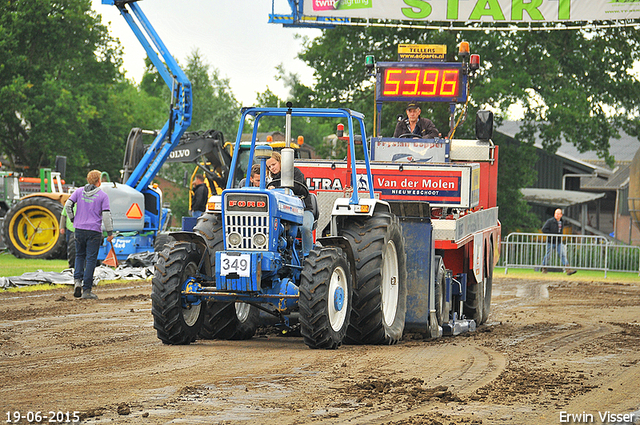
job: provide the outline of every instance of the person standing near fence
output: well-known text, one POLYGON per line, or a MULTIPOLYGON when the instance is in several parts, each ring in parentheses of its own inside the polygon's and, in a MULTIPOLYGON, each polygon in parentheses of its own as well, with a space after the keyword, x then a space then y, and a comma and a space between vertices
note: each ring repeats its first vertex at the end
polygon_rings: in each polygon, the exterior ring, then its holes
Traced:
POLYGON ((565 268, 566 274, 571 275, 577 271, 569 269, 565 247, 562 242, 562 237, 564 226, 564 222, 562 219, 563 214, 561 209, 557 208, 555 211, 554 216, 547 220, 542 228, 542 233, 550 235, 561 235, 559 236, 547 236, 547 250, 542 263, 542 272, 547 273, 546 264, 554 249, 556 250, 561 262, 562 267, 565 268))

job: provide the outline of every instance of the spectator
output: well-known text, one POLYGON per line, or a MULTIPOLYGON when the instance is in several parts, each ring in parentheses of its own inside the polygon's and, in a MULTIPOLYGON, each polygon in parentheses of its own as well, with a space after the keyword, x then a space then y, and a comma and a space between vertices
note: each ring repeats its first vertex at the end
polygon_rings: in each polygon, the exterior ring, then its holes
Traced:
POLYGON ((393 137, 397 138, 403 135, 414 135, 414 138, 421 138, 432 139, 442 136, 430 119, 420 117, 421 110, 420 105, 414 102, 410 102, 407 106, 406 110, 407 118, 400 120, 397 124, 393 137))
POLYGON ((97 295, 92 293, 93 275, 97 260, 97 256, 102 240, 102 233, 101 224, 103 224, 108 236, 106 241, 111 242, 113 238, 113 226, 108 195, 100 189, 101 184, 100 171, 92 170, 87 175, 88 184, 73 193, 65 204, 66 214, 74 225, 75 229, 76 249, 76 255, 74 275, 74 297, 79 297, 83 299, 98 299, 97 295), (74 205, 77 209, 74 214, 74 205))
MULTIPOLYGON (((555 249, 561 261, 561 265, 565 270, 567 275, 572 275, 577 271, 569 269, 565 247, 562 243, 562 236, 547 236, 547 251, 542 263, 542 272, 547 274, 547 268, 545 267, 552 252, 555 249)), ((542 228, 542 232, 545 234, 554 235, 563 235, 564 223, 562 219, 563 214, 561 209, 556 209, 553 217, 547 220, 542 228)))
POLYGON ((204 176, 198 173, 195 177, 193 192, 191 203, 191 210, 190 212, 192 217, 200 217, 206 210, 207 203, 208 199, 208 189, 204 181, 204 176))
MULTIPOLYGON (((309 254, 313 244, 312 230, 314 221, 314 217, 311 204, 303 198, 303 202, 305 206, 303 222, 301 229, 303 255, 305 256, 309 254)), ((267 159, 266 164, 270 172, 272 180, 269 186, 270 190, 272 188, 281 186, 281 155, 277 152, 273 152, 271 158, 267 159)), ((306 188, 304 174, 296 167, 294 167, 294 181, 298 183, 306 188)), ((293 192, 300 196, 308 194, 308 190, 306 193, 302 193, 301 189, 294 187, 293 192)))

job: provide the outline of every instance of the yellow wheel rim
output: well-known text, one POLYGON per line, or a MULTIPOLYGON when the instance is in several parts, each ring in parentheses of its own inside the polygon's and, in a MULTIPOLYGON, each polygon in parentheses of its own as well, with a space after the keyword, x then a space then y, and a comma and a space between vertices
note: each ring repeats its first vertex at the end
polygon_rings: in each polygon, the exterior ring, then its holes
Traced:
POLYGON ((59 236, 58 221, 53 213, 45 207, 37 206, 30 206, 16 213, 10 223, 10 238, 15 248, 26 255, 37 255, 45 253, 54 248, 59 236))

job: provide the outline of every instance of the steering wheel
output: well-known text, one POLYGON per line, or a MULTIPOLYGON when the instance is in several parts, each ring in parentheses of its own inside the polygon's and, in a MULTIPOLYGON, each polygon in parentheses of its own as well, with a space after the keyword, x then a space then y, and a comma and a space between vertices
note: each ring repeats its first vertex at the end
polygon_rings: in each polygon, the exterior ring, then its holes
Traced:
MULTIPOLYGON (((294 181, 294 186, 293 190, 294 194, 303 198, 305 198, 309 195, 309 191, 306 185, 295 180, 294 181)), ((277 188, 281 187, 281 179, 275 179, 270 182, 267 186, 273 185, 273 186, 277 188)))
POLYGON ((412 133, 405 133, 401 135, 400 134, 399 138, 421 138, 418 134, 412 133))

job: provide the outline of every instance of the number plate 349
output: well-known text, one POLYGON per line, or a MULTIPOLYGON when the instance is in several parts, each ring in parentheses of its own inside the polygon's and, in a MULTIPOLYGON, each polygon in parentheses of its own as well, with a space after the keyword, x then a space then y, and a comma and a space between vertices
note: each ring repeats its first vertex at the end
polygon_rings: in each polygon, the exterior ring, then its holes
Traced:
POLYGON ((220 274, 223 276, 227 276, 234 273, 241 277, 249 277, 251 274, 251 258, 250 254, 236 254, 236 255, 224 253, 220 253, 220 274))

